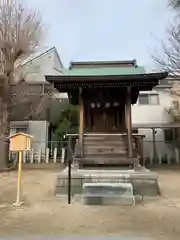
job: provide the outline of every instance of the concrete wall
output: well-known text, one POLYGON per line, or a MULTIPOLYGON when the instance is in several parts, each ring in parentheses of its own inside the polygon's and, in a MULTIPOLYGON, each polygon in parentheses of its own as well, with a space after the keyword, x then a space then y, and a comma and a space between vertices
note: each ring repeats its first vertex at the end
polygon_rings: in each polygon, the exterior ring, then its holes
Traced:
POLYGON ((28 131, 29 129, 29 134, 33 136, 33 141, 32 148, 36 151, 38 152, 41 151, 44 153, 46 148, 48 144, 48 131, 49 123, 46 121, 29 121, 29 126, 28 131))
MULTIPOLYGON (((48 131, 49 123, 46 121, 12 121, 11 124, 10 135, 14 135, 17 131, 17 130, 23 132, 25 129, 25 132, 33 136, 32 146, 32 150, 28 151, 27 154, 23 152, 23 163, 25 163, 28 165, 25 167, 35 166, 37 163, 41 165, 41 164, 45 162, 48 163, 56 163, 57 159, 57 149, 53 149, 51 157, 47 155, 45 155, 45 151, 47 153, 50 151, 47 149, 48 145, 48 131)), ((13 153, 14 154, 10 154, 9 159, 11 161, 15 161, 13 160, 17 159, 17 155, 13 153)), ((60 149, 62 150, 64 154, 64 150, 60 149)))
POLYGON ((10 135, 16 134, 17 128, 22 128, 22 131, 26 128, 29 135, 33 136, 33 141, 32 148, 37 152, 42 151, 44 154, 46 148, 48 144, 48 133, 49 123, 46 121, 25 121, 27 122, 22 121, 18 121, 16 122, 12 122, 11 124, 10 135))
POLYGON ((10 131, 10 136, 14 135, 15 133, 16 135, 16 128, 11 128, 10 131))

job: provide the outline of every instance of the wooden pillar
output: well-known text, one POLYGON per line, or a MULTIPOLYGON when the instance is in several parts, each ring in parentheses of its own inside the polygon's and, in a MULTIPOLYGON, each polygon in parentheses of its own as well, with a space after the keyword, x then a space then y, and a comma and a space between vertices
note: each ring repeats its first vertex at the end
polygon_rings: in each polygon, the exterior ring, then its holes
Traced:
POLYGON ((121 126, 120 119, 120 115, 119 117, 120 113, 119 106, 117 109, 116 119, 117 123, 117 129, 119 133, 120 131, 120 126, 121 128, 120 124, 121 126))
POLYGON ((156 144, 156 132, 155 128, 152 128, 152 132, 153 142, 153 155, 154 159, 152 159, 156 162, 154 163, 157 163, 157 157, 156 144))
POLYGON ((84 127, 84 106, 82 96, 82 88, 79 88, 79 141, 80 153, 82 157, 83 155, 83 143, 84 127))
POLYGON ((126 124, 127 130, 128 146, 128 157, 131 158, 133 157, 132 144, 132 123, 131 108, 131 87, 127 87, 126 102, 126 124))
POLYGON ((174 128, 172 129, 173 137, 173 149, 175 155, 176 143, 176 128, 174 128))
POLYGON ((89 101, 88 104, 87 111, 89 112, 86 113, 88 117, 88 132, 91 132, 91 107, 89 101))

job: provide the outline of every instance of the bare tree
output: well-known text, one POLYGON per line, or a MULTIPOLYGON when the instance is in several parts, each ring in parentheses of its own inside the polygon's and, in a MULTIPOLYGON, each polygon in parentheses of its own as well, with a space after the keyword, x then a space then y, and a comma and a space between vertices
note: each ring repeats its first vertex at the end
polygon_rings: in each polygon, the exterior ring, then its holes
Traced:
POLYGON ((25 80, 21 80, 18 84, 13 86, 12 89, 10 111, 10 119, 14 121, 14 116, 18 116, 18 120, 41 120, 46 118, 46 113, 47 109, 50 105, 52 98, 52 87, 51 85, 37 84, 28 84, 25 80))
POLYGON ((41 43, 43 35, 43 28, 41 18, 39 12, 31 9, 26 8, 21 4, 13 0, 1 0, 0 3, 0 74, 1 72, 0 81, 0 167, 4 167, 7 159, 8 154, 8 150, 6 142, 6 138, 9 134, 10 115, 11 109, 12 104, 18 103, 20 99, 30 97, 26 95, 26 90, 23 94, 23 87, 25 86, 22 75, 18 73, 19 66, 23 60, 38 49, 41 43), (12 94, 12 88, 15 84, 17 92, 13 97, 12 94))
POLYGON ((180 116, 180 67, 180 15, 178 14, 175 18, 173 23, 167 30, 167 38, 166 40, 161 42, 162 49, 162 53, 160 54, 153 55, 153 58, 158 64, 160 68, 169 72, 169 77, 172 84, 172 88, 170 89, 165 89, 170 95, 172 99, 171 107, 165 109, 168 113, 173 121, 178 121, 180 120, 179 116, 180 116))
POLYGON ((179 81, 174 81, 171 89, 167 90, 169 93, 172 99, 171 105, 172 106, 165 109, 168 113, 170 116, 172 121, 176 122, 178 121, 179 123, 180 119, 180 86, 179 81))
POLYGON ((169 0, 169 5, 175 9, 178 9, 180 6, 180 0, 169 0))
POLYGON ((151 57, 155 58, 154 59, 159 65, 163 70, 167 70, 171 75, 172 76, 176 77, 179 76, 180 70, 180 15, 177 15, 174 20, 173 25, 169 25, 171 26, 167 29, 167 38, 166 40, 161 42, 162 50, 160 54, 157 53, 151 57))

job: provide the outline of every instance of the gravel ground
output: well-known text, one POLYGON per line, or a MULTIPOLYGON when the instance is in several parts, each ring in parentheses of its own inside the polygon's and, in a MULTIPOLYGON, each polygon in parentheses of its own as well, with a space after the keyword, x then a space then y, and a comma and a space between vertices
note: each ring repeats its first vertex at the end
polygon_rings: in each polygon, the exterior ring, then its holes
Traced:
POLYGON ((15 172, 3 173, 0 174, 0 236, 6 236, 10 235, 14 237, 18 235, 27 235, 31 234, 48 236, 69 235, 96 235, 143 236, 147 239, 151 237, 158 240, 163 239, 180 239, 180 229, 179 225, 180 221, 180 169, 173 169, 169 170, 166 169, 162 170, 158 170, 160 187, 162 191, 162 196, 152 200, 145 200, 134 207, 100 206, 84 206, 79 203, 74 203, 69 205, 65 202, 54 197, 54 190, 57 173, 55 170, 25 170, 23 173, 23 199, 25 204, 19 208, 11 206, 16 198, 16 187, 17 175, 15 172))

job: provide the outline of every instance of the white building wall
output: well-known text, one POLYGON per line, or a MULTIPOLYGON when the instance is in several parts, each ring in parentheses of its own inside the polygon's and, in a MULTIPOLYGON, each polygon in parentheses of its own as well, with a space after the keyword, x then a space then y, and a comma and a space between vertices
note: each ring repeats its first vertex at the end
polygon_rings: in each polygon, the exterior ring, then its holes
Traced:
POLYGON ((57 52, 58 51, 54 51, 54 55, 53 62, 54 60, 53 65, 53 66, 56 71, 56 72, 58 75, 61 74, 61 71, 63 67, 63 65, 61 61, 57 52))
MULTIPOLYGON (((172 99, 168 91, 163 89, 158 88, 154 90, 149 92, 142 92, 145 93, 158 93, 159 95, 159 104, 157 105, 141 105, 138 103, 132 106, 132 123, 135 124, 158 124, 163 124, 170 123, 171 121, 170 117, 166 110, 166 109, 170 107, 172 102, 172 99)), ((175 156, 174 155, 174 151, 173 146, 171 143, 165 143, 164 135, 164 131, 161 129, 156 129, 156 147, 158 156, 161 157, 165 155, 166 154, 171 157, 175 156)), ((144 155, 147 156, 153 156, 153 139, 152 130, 150 129, 139 129, 139 133, 145 135, 146 137, 144 140, 144 155)))
MULTIPOLYGON (((55 48, 53 48, 28 62, 22 66, 23 72, 24 72, 26 81, 30 83, 39 82, 44 83, 42 82, 46 83, 45 79, 45 75, 60 75, 63 67, 62 63, 57 52, 55 48)), ((61 93, 57 92, 54 97, 59 98, 68 98, 67 94, 65 93, 61 93)))
MULTIPOLYGON (((42 82, 46 82, 45 79, 45 75, 59 75, 61 70, 63 67, 62 63, 57 52, 56 48, 51 48, 43 53, 33 57, 30 59, 24 62, 20 68, 20 69, 19 73, 23 72, 24 75, 27 82, 38 82, 36 83, 42 82)), ((17 80, 19 76, 18 72, 17 71, 17 80)))
POLYGON ((161 123, 169 123, 170 121, 170 120, 169 116, 165 110, 167 108, 171 106, 171 98, 168 92, 164 91, 166 90, 155 90, 147 92, 142 92, 145 93, 151 93, 149 94, 158 93, 159 95, 159 104, 157 105, 141 105, 138 103, 132 106, 132 119, 133 123, 140 123, 144 124, 149 123, 156 123, 154 124, 161 123))

